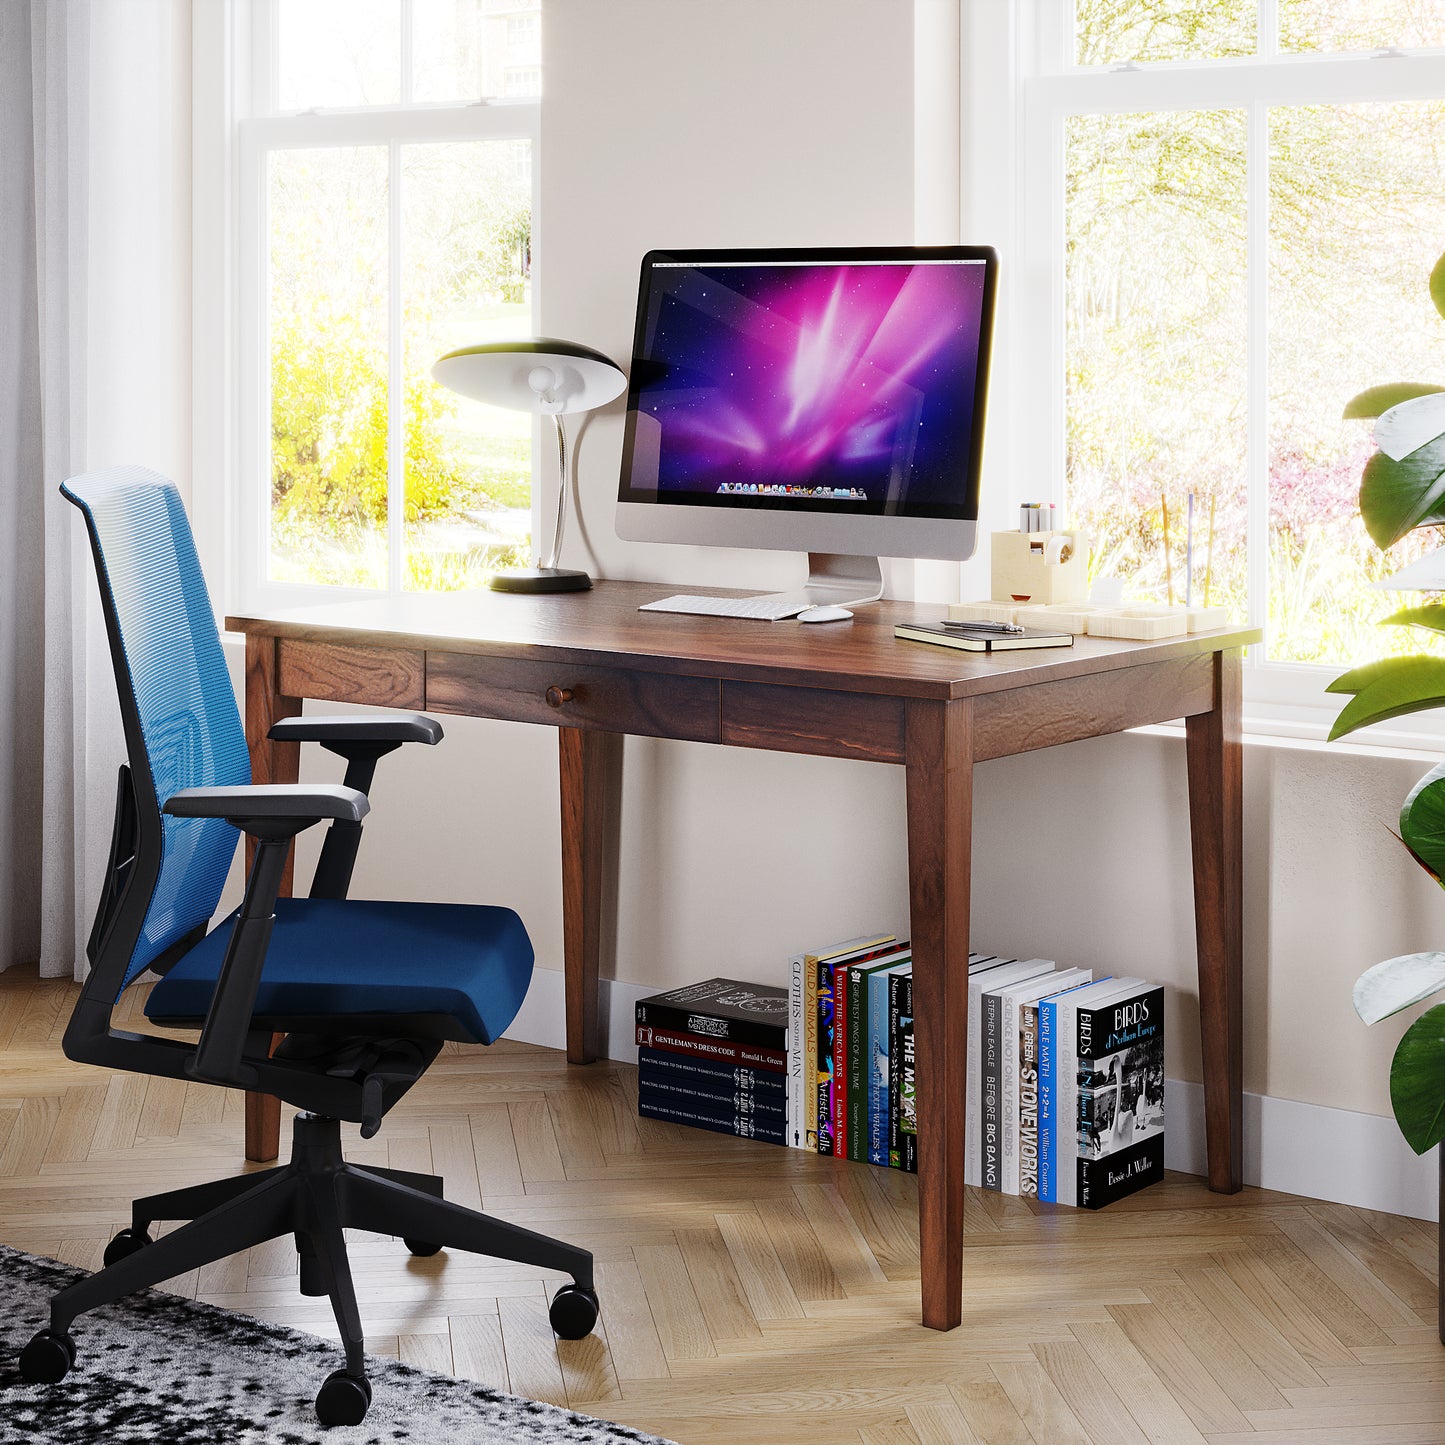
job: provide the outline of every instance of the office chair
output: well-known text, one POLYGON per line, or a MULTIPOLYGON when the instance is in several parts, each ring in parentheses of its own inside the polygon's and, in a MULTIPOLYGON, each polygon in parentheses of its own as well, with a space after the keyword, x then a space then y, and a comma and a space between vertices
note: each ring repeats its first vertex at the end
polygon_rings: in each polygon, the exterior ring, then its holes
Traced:
POLYGON ((115 468, 73 478, 60 491, 84 516, 95 560, 126 741, 105 888, 86 950, 92 966, 63 1038, 67 1057, 100 1066, 271 1094, 297 1107, 290 1164, 133 1201, 131 1226, 110 1241, 101 1271, 55 1295, 48 1324, 23 1349, 19 1370, 30 1382, 60 1382, 77 1360, 70 1324, 85 1311, 280 1235, 295 1234, 302 1294, 329 1295, 345 1349, 345 1365, 321 1385, 315 1409, 323 1425, 360 1423, 370 1403, 362 1328, 342 1231, 349 1227, 400 1237, 415 1256, 451 1247, 562 1271, 573 1276, 554 1296, 549 1319, 559 1337, 583 1338, 599 1313, 589 1252, 444 1201, 438 1177, 347 1163, 340 1147, 340 1121, 356 1123, 368 1139, 449 1040, 490 1044, 516 1016, 530 981, 534 952, 518 915, 502 907, 347 900, 346 895, 377 759, 407 742, 436 744, 442 729, 428 717, 402 714, 284 719, 271 728, 271 738, 317 742, 346 760, 345 785, 252 785, 247 746, 191 533, 177 489, 162 476, 141 468, 115 468), (194 1042, 126 1032, 110 1025, 118 996, 148 969, 160 975, 145 1010, 157 1025, 200 1030, 194 1042), (288 852, 298 832, 329 822, 309 898, 278 898, 288 852), (240 909, 208 932, 241 831, 255 841, 255 853, 240 909), (191 1221, 153 1241, 148 1227, 157 1220, 191 1221))

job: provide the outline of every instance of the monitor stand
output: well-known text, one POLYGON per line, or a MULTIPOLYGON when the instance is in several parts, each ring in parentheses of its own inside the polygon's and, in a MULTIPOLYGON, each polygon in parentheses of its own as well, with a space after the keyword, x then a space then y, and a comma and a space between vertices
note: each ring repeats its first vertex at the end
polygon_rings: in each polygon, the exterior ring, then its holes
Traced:
POLYGON ((809 576, 802 590, 767 595, 767 600, 796 605, 797 611, 820 606, 854 606, 879 600, 883 592, 883 579, 879 559, 875 556, 866 556, 809 552, 809 576))

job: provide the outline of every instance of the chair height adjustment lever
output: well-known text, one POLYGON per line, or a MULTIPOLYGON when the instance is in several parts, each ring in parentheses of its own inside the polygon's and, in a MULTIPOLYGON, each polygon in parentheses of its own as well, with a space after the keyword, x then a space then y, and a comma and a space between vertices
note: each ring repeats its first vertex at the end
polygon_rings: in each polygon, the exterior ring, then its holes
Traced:
POLYGON ((373 1073, 366 1076, 362 1090, 362 1119, 360 1125, 360 1134, 362 1138, 369 1139, 375 1136, 381 1128, 383 1113, 383 1080, 380 1075, 373 1073))
POLYGON ((384 1089, 386 1084, 391 1083, 410 1085, 417 1076, 415 1071, 382 1070, 367 1073, 362 1086, 360 1134, 362 1138, 370 1139, 376 1135, 381 1127, 384 1109, 384 1089))

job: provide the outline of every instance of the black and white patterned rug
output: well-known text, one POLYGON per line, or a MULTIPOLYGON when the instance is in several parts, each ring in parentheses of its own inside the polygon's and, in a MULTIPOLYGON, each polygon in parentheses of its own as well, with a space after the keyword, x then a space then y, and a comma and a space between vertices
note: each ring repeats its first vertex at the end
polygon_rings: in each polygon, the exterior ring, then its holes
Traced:
POLYGON ((83 1315, 70 1330, 79 1350, 76 1366, 60 1385, 30 1386, 18 1373, 15 1360, 33 1333, 47 1323, 49 1297, 83 1272, 0 1245, 0 1442, 39 1445, 307 1445, 325 1440, 331 1445, 544 1445, 671 1445, 659 1437, 380 1358, 367 1360, 374 1399, 363 1425, 322 1430, 314 1413, 314 1396, 324 1378, 343 1363, 339 1347, 296 1331, 153 1290, 83 1315))

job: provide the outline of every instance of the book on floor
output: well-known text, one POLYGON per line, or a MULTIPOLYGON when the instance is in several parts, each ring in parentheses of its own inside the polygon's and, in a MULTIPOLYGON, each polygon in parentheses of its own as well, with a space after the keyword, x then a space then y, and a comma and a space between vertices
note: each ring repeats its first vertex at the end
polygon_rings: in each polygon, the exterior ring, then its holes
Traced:
POLYGON ((1079 1016, 1144 984, 1140 977, 1115 977, 1063 994, 1059 1000, 1055 1060, 1055 1112, 1052 1142, 1054 1157, 1053 1182, 1055 1203, 1077 1205, 1077 1141, 1079 1108, 1078 1065, 1079 1016))
POLYGON ((723 978, 714 978, 646 997, 636 1003, 636 1024, 782 1050, 787 1048, 788 997, 786 989, 723 978))
POLYGON ((855 959, 894 944, 896 936, 887 932, 858 937, 795 956, 790 962, 790 1016, 798 1021, 798 1042, 790 1056, 790 1084, 796 1082, 796 1088, 790 1087, 791 1118, 789 1127, 790 1141, 795 1146, 817 1153, 818 1079, 818 982, 820 965, 839 959, 855 959))
POLYGON ((1001 1128, 1000 1101, 1002 1032, 999 990, 1056 971, 1053 960, 1029 959, 1008 962, 970 974, 968 1040, 965 1063, 968 1072, 968 1091, 978 1101, 965 1107, 965 1182, 992 1189, 1001 1188, 1000 1162, 1001 1128))
POLYGON ((1092 1008, 1080 1008, 1077 1018, 1078 1095, 1077 1170, 1077 1204, 1093 1210, 1132 1193, 1164 1176, 1164 1043, 1162 986, 1143 984, 1109 997, 1092 1008))
MULTIPOLYGON (((847 1079, 845 1097, 844 1157, 859 1162, 868 1161, 870 1145, 870 1116, 873 1104, 871 1044, 872 1032, 870 1015, 874 1009, 872 980, 909 960, 910 950, 906 943, 875 958, 850 964, 844 970, 847 976, 844 1063, 847 1079)), ((884 1011, 886 1015, 886 997, 884 993, 884 1011)))
POLYGON ((638 1112, 643 1117, 781 1145, 785 1142, 784 1130, 781 1118, 774 1124, 750 1114, 723 1110, 714 1112, 694 1101, 677 1105, 654 1102, 649 1099, 639 1099, 638 1112))
MULTIPOLYGON (((1020 1143, 1022 1128, 1024 1013, 1026 1008, 1035 1011, 1040 998, 1073 984, 1088 981, 1085 970, 1072 969, 1053 972, 1004 989, 1000 996, 1002 1037, 1000 1076, 1000 1187, 1002 1192, 1016 1195, 1022 1193, 1020 1143)), ((1031 1062, 1027 1081, 1031 1135, 1031 1172, 1036 1176, 1037 1124, 1037 1069, 1031 1062)))

